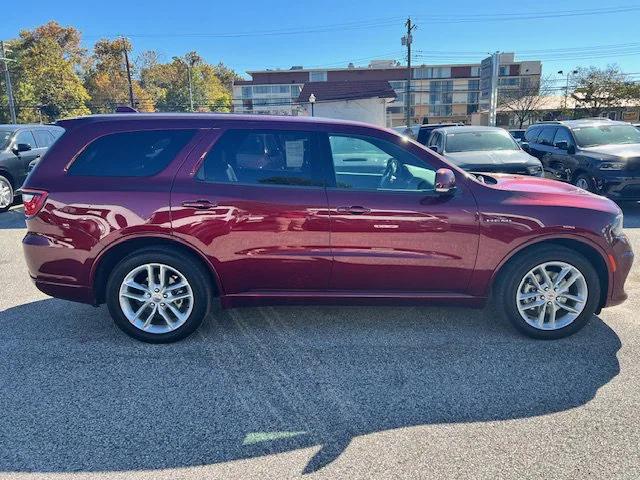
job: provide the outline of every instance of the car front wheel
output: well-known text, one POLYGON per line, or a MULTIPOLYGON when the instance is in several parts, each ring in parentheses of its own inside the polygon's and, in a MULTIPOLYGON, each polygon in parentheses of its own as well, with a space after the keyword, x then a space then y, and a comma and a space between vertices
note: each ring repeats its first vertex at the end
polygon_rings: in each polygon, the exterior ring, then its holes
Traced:
POLYGON ((583 256, 570 249, 559 246, 542 246, 525 252, 512 260, 501 273, 496 291, 498 306, 516 328, 523 333, 534 338, 547 339, 557 339, 573 334, 584 326, 592 316, 597 308, 600 297, 600 283, 598 275, 591 263, 583 256))
POLYGON ((177 341, 184 338, 197 329, 209 311, 212 294, 207 273, 203 266, 188 255, 162 248, 156 248, 136 252, 123 259, 113 270, 107 283, 106 298, 109 310, 116 324, 129 335, 139 340, 152 343, 165 343, 177 341))
POLYGON ((9 179, 1 175, 0 176, 0 212, 6 211, 13 204, 14 198, 14 191, 11 183, 9 179))

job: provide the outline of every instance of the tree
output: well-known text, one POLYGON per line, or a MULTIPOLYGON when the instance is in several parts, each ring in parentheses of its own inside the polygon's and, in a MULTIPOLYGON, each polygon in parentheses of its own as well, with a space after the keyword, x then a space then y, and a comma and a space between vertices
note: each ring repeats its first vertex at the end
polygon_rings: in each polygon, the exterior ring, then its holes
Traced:
POLYGON ((237 80, 242 80, 242 77, 239 75, 232 69, 228 67, 221 62, 213 67, 215 74, 219 79, 225 88, 232 92, 233 82, 237 80))
POLYGON ((616 65, 610 65, 604 69, 600 69, 596 67, 580 68, 574 78, 576 86, 572 96, 576 101, 576 108, 587 108, 589 116, 595 117, 600 116, 605 109, 622 106, 624 101, 634 97, 637 93, 637 86, 627 81, 627 77, 616 65))
POLYGON ((500 110, 513 114, 518 124, 518 128, 523 128, 524 124, 534 118, 543 107, 551 90, 549 79, 546 78, 539 81, 528 79, 523 79, 516 88, 502 87, 499 91, 497 104, 500 110))
MULTIPOLYGON (((86 75, 85 85, 92 98, 91 110, 95 113, 112 113, 118 104, 129 104, 129 88, 124 59, 124 51, 130 52, 132 47, 129 41, 125 39, 118 39, 114 40, 102 39, 95 43, 92 63, 86 75)), ((154 102, 150 95, 142 88, 137 80, 132 79, 132 86, 134 94, 135 107, 142 111, 154 111, 154 102)))
POLYGON ((11 43, 12 56, 16 61, 12 66, 15 79, 15 93, 19 122, 52 121, 62 117, 89 114, 86 104, 90 98, 77 73, 85 52, 80 46, 80 33, 71 27, 65 28, 52 21, 32 31, 21 31, 19 39, 11 43))
POLYGON ((194 110, 199 111, 229 111, 231 103, 231 89, 224 86, 218 75, 220 70, 204 61, 196 52, 190 52, 183 57, 173 57, 170 63, 160 63, 156 52, 145 52, 140 72, 141 85, 148 92, 155 102, 158 109, 164 111, 190 111, 189 76, 191 81, 194 110))

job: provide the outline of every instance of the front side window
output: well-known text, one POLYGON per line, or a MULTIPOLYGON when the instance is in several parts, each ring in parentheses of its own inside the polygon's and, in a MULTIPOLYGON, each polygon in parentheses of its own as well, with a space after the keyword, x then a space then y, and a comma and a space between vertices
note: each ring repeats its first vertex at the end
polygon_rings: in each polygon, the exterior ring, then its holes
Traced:
POLYGON ((554 140, 554 146, 558 146, 560 142, 566 142, 567 145, 571 145, 573 144, 573 140, 570 133, 567 128, 562 128, 562 127, 557 130, 554 140))
POLYGON ((538 136, 542 128, 538 127, 531 127, 526 130, 525 135, 525 140, 532 143, 536 142, 538 136))
POLYGON ((418 191, 433 190, 435 182, 435 171, 422 160, 396 144, 378 138, 363 136, 337 135, 330 135, 329 138, 337 188, 346 189, 418 191))
POLYGON ((635 127, 631 125, 608 125, 600 125, 584 127, 577 127, 572 129, 578 145, 582 147, 588 147, 613 144, 636 144, 640 143, 640 131, 635 127))
POLYGON ((14 144, 26 144, 33 148, 37 147, 35 141, 33 134, 30 130, 21 130, 16 136, 14 144))
POLYGON ((0 148, 5 148, 7 147, 13 133, 13 131, 9 130, 0 130, 0 148))
POLYGON ((476 131, 472 132, 450 133, 446 135, 446 140, 445 151, 449 153, 475 151, 515 150, 519 149, 517 144, 508 132, 484 131, 476 131))
POLYGON ((297 131, 251 130, 230 130, 225 133, 208 153, 196 176, 200 180, 209 182, 263 185, 277 185, 321 187, 325 184, 321 166, 314 160, 315 138, 314 133, 297 131))
POLYGON ((556 131, 558 127, 544 127, 541 132, 538 138, 537 142, 543 145, 552 146, 556 131))
POLYGON ((195 130, 151 130, 143 131, 124 132, 111 134, 100 137, 88 145, 80 154, 69 168, 69 174, 76 176, 127 177, 143 177, 155 175, 164 169, 186 145, 195 134, 195 130))

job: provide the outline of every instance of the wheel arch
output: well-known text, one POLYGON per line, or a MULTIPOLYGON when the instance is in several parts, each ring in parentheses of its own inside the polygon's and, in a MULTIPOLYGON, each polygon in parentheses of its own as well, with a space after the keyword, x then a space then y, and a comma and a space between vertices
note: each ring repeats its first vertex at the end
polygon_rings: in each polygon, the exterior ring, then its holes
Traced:
POLYGON ((105 303, 105 292, 109 273, 115 265, 128 255, 138 250, 155 246, 162 246, 176 249, 190 256, 204 265, 217 295, 223 295, 223 289, 219 276, 214 267, 204 254, 192 246, 173 237, 150 236, 138 236, 131 238, 125 238, 102 251, 95 260, 93 266, 90 278, 96 304, 105 303))
POLYGON ((607 265, 606 257, 600 249, 587 240, 573 237, 554 237, 540 240, 522 245, 513 251, 506 257, 502 261, 492 276, 490 284, 492 288, 506 266, 516 258, 533 248, 551 245, 563 246, 576 251, 582 255, 592 264, 596 271, 601 284, 601 288, 600 297, 598 305, 598 312, 605 305, 609 290, 610 282, 610 274, 607 265))
POLYGON ((11 174, 7 168, 1 167, 0 168, 0 175, 6 178, 10 181, 11 185, 14 190, 14 194, 15 194, 16 186, 16 181, 12 174, 11 174))

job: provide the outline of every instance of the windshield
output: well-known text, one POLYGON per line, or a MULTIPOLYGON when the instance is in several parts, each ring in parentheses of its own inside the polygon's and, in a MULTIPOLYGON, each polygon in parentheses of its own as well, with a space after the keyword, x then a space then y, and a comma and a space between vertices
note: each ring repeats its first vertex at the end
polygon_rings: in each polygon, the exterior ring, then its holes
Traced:
POLYGON ((2 149, 6 148, 13 133, 13 131, 9 130, 0 130, 0 148, 2 149))
POLYGON ((588 147, 615 144, 631 144, 640 143, 640 131, 631 125, 598 125, 592 126, 572 128, 577 144, 582 147, 588 147))
POLYGON ((447 134, 446 141, 445 151, 451 153, 459 152, 478 151, 509 150, 518 150, 519 148, 516 143, 507 132, 483 131, 474 131, 476 132, 453 133, 447 134))

